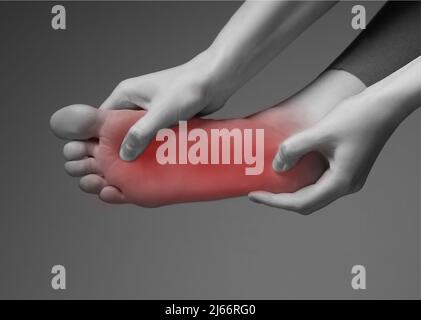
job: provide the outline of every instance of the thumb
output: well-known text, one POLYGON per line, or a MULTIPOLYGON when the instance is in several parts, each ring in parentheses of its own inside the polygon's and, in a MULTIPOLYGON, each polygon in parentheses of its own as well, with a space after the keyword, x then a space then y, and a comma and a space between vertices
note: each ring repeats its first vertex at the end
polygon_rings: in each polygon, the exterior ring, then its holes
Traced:
POLYGON ((120 158, 125 161, 134 161, 147 147, 156 134, 160 129, 169 127, 176 124, 176 115, 174 116, 170 113, 158 112, 159 108, 152 108, 130 128, 123 141, 120 150, 120 158))
POLYGON ((130 94, 131 90, 131 86, 129 84, 130 80, 124 80, 118 85, 101 105, 98 109, 110 110, 126 109, 133 109, 138 108, 136 103, 135 103, 128 98, 130 94))
POLYGON ((272 165, 274 171, 279 172, 287 171, 293 167, 301 157, 313 150, 317 149, 320 143, 320 135, 316 129, 307 129, 288 138, 280 145, 278 151, 273 160, 272 165))

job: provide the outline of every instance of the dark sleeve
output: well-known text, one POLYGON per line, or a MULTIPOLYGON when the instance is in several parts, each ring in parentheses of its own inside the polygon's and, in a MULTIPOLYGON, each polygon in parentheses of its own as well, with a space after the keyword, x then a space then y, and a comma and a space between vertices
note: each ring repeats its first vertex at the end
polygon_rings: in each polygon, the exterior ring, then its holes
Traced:
POLYGON ((364 84, 368 86, 384 78, 416 58, 421 55, 421 1, 390 1, 383 7, 366 28, 336 60, 330 65, 329 69, 337 69, 344 70, 358 77, 364 84))

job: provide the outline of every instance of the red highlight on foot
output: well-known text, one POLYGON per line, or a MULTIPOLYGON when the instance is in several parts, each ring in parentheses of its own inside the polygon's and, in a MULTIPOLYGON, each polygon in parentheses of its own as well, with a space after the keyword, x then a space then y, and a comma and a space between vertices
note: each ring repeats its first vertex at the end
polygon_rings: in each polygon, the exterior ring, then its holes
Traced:
POLYGON ((80 185, 84 191, 100 195, 102 200, 113 203, 131 203, 147 207, 153 207, 183 202, 204 201, 247 195, 250 191, 263 190, 276 193, 293 192, 317 181, 327 167, 326 161, 319 153, 313 152, 302 158, 295 167, 285 173, 277 173, 272 170, 272 160, 276 153, 279 145, 288 136, 306 127, 305 122, 292 113, 271 109, 243 119, 217 120, 193 119, 172 128, 162 130, 139 158, 132 162, 126 162, 120 159, 119 152, 122 141, 128 131, 145 113, 144 111, 122 110, 103 111, 86 105, 72 105, 57 111, 51 118, 51 128, 58 137, 69 140, 77 140, 68 151, 65 159, 70 160, 66 167, 70 175, 81 177, 80 185))
POLYGON ((285 192, 293 192, 316 181, 326 169, 326 163, 321 155, 314 152, 307 155, 292 169, 284 173, 277 173, 272 170, 271 163, 280 143, 288 136, 298 129, 290 126, 287 118, 277 123, 266 123, 255 117, 242 119, 220 120, 193 119, 170 129, 162 129, 155 139, 138 159, 132 162, 125 162, 119 158, 120 145, 129 128, 144 115, 144 111, 119 110, 106 112, 104 121, 99 131, 99 147, 97 155, 99 166, 108 184, 120 189, 128 202, 147 207, 153 207, 176 203, 213 200, 246 195, 251 191, 264 190, 278 193, 285 192))
POLYGON ((157 147, 156 154, 156 159, 159 164, 164 165, 183 165, 187 164, 194 165, 225 165, 229 164, 242 165, 246 165, 244 175, 260 175, 264 169, 264 129, 236 128, 229 129, 225 128, 207 130, 198 127, 188 130, 187 121, 179 121, 178 130, 168 129, 162 129, 158 131, 156 138, 156 142, 163 142, 157 147))

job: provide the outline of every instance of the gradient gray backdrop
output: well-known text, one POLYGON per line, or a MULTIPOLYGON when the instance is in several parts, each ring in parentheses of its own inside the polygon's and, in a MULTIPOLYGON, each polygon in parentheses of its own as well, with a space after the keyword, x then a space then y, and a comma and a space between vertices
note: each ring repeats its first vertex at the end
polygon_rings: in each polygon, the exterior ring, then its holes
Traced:
MULTIPOLYGON (((100 104, 118 82, 124 79, 183 63, 209 45, 218 32, 241 3, 237 2, 180 2, 66 3, 68 30, 54 32, 50 26, 52 2, 36 3, 0 3, 0 114, 1 168, 0 239, 0 298, 221 298, 416 298, 419 294, 419 248, 420 144, 419 113, 414 114, 403 123, 384 148, 363 190, 357 194, 344 198, 311 216, 306 217, 252 203, 246 198, 170 206, 156 209, 144 209, 129 205, 111 206, 79 191, 76 180, 64 174, 61 148, 63 144, 50 133, 48 125, 50 115, 60 107, 75 103, 100 104), (57 292, 50 288, 51 266, 62 263, 67 269, 67 291, 57 292), (350 285, 351 266, 362 263, 367 269, 367 291, 353 291, 350 285)), ((286 98, 318 75, 359 33, 350 27, 352 1, 338 5, 306 32, 261 73, 236 94, 216 117, 243 116, 286 98)), ((382 3, 366 3, 368 15, 372 17, 382 3)))

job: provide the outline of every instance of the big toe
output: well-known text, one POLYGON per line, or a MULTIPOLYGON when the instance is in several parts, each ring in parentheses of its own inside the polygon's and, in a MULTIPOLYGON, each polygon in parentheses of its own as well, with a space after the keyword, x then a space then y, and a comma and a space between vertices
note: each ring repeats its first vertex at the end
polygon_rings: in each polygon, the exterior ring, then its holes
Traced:
POLYGON ((79 104, 75 105, 71 105, 63 108, 55 112, 50 119, 50 126, 55 135, 62 139, 77 140, 85 140, 98 136, 100 128, 104 119, 103 115, 104 111, 100 111, 93 107, 86 105, 79 104))

